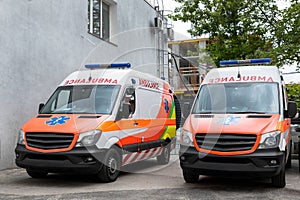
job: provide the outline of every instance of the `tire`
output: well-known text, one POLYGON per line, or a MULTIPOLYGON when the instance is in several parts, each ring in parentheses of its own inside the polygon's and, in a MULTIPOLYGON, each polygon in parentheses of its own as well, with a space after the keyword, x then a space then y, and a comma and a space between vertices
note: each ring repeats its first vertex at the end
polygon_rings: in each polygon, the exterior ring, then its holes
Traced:
POLYGON ((103 165, 101 169, 98 173, 97 176, 98 180, 102 182, 114 182, 118 177, 120 172, 121 162, 120 155, 119 151, 115 148, 112 148, 108 150, 108 151, 105 155, 105 156, 103 160, 103 165))
POLYGON ((291 154, 292 150, 291 152, 292 146, 292 141, 291 139, 289 146, 289 150, 288 159, 285 167, 287 168, 291 168, 292 166, 292 162, 291 164, 292 158, 291 160, 292 152, 291 154))
POLYGON ((199 179, 199 174, 193 170, 191 169, 182 169, 183 175, 183 177, 186 183, 197 183, 199 179))
POLYGON ((160 165, 165 165, 169 163, 170 157, 170 143, 164 147, 163 148, 162 153, 158 156, 157 157, 157 163, 160 165))
POLYGON ((180 103, 176 96, 174 94, 174 101, 176 116, 176 131, 179 127, 180 129, 181 123, 181 110, 180 103))
POLYGON ((275 187, 280 188, 284 188, 286 184, 285 175, 285 166, 284 164, 279 174, 274 176, 273 178, 272 176, 272 185, 275 187))
POLYGON ((28 168, 27 167, 26 171, 29 176, 36 179, 46 178, 48 173, 47 171, 40 170, 36 170, 28 168))

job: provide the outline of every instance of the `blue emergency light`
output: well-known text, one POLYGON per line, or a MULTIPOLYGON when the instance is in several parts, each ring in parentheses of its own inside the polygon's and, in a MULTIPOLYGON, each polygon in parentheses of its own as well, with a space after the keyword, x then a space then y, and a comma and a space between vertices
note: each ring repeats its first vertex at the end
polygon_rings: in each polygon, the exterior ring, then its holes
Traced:
POLYGON ((262 58, 260 59, 255 59, 239 60, 232 60, 224 61, 220 61, 220 66, 238 65, 247 64, 269 64, 271 63, 271 59, 269 58, 262 58))
POLYGON ((129 63, 113 63, 109 64, 87 64, 86 63, 85 68, 90 69, 108 68, 130 68, 131 66, 131 64, 129 63))

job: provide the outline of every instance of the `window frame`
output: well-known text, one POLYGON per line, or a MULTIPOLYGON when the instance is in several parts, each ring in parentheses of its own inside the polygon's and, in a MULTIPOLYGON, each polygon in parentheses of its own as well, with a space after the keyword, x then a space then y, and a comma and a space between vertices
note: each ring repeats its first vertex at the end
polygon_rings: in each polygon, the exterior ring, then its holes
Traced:
MULTIPOLYGON (((200 101, 200 93, 203 92, 204 89, 208 89, 209 91, 208 87, 215 86, 220 86, 225 88, 225 85, 237 85, 237 87, 242 84, 267 84, 276 86, 277 95, 277 99, 275 96, 277 108, 276 111, 272 112, 269 111, 264 114, 280 114, 281 112, 281 105, 280 88, 278 83, 276 82, 250 82, 240 83, 234 82, 232 83, 224 83, 210 84, 206 84, 202 85, 195 99, 191 112, 193 114, 222 114, 226 113, 235 114, 240 112, 233 112, 226 110, 218 112, 214 110, 208 110, 206 113, 205 111, 201 112, 198 110, 199 102, 202 101, 202 102, 205 100, 201 99, 200 101)), ((226 103, 222 106, 227 106, 227 101, 224 102, 226 103)), ((224 91, 224 95, 226 95, 225 89, 224 91)), ((245 112, 246 115, 248 111, 246 111, 245 112)), ((211 104, 212 104, 212 102, 208 102, 211 104)), ((251 112, 251 110, 249 111, 250 112, 251 112)))
MULTIPOLYGON (((94 114, 111 115, 114 110, 115 109, 122 86, 120 85, 105 85, 99 84, 101 85, 77 85, 59 86, 53 93, 47 101, 43 108, 40 110, 39 114, 94 114), (91 90, 91 91, 95 89, 96 90, 104 86, 109 87, 114 87, 112 92, 112 96, 115 91, 115 95, 114 98, 110 100, 112 101, 110 112, 102 113, 94 112, 90 113, 86 112, 86 113, 79 112, 75 112, 73 111, 69 113, 59 112, 55 112, 51 109, 56 109, 57 107, 58 99, 61 92, 66 91, 70 91, 67 104, 71 104, 75 103, 74 99, 77 100, 81 100, 91 98, 89 97, 80 99, 76 99, 74 95, 74 91, 83 88, 87 87, 86 88, 91 90)), ((96 104, 96 96, 93 96, 92 99, 96 104)), ((89 95, 91 94, 90 92, 89 95)))
POLYGON ((108 41, 110 40, 111 32, 111 5, 109 2, 102 0, 88 0, 88 33, 94 36, 103 40, 108 41), (97 13, 99 18, 99 33, 95 33, 94 30, 94 14, 93 16, 94 8, 94 1, 97 1, 99 4, 99 12, 97 13), (105 26, 103 12, 103 3, 108 9, 106 19, 108 19, 108 30, 106 35, 104 30, 105 26))

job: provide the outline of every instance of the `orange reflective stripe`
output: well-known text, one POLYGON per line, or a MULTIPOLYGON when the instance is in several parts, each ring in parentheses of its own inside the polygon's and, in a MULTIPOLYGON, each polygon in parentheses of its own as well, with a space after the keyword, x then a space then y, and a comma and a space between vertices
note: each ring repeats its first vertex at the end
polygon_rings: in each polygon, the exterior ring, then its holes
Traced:
POLYGON ((289 131, 289 132, 285 139, 286 139, 286 141, 287 145, 289 141, 291 136, 290 132, 289 128, 290 130, 290 127, 291 119, 285 119, 287 120, 279 121, 277 125, 277 130, 278 130, 283 134, 287 132, 285 131, 289 131))
POLYGON ((176 120, 174 119, 168 119, 162 118, 160 119, 153 119, 145 120, 137 119, 139 120, 129 119, 121 120, 116 122, 114 121, 107 121, 101 124, 98 128, 102 130, 104 132, 114 131, 131 129, 142 128, 149 128, 159 126, 164 126, 162 127, 176 125, 176 120))
POLYGON ((290 124, 291 120, 289 119, 285 119, 287 120, 279 121, 277 124, 277 128, 276 129, 281 131, 279 132, 284 132, 288 129, 290 128, 290 124))

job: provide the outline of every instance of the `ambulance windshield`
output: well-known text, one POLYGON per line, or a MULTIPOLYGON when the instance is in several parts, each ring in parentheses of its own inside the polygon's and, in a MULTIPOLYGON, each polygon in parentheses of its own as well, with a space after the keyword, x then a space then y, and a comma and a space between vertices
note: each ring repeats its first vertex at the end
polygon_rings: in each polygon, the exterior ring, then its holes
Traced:
POLYGON ((114 106, 116 98, 119 92, 120 86, 112 85, 79 85, 75 86, 63 86, 58 88, 51 97, 40 112, 42 114, 58 113, 61 114, 110 114, 114 106))
POLYGON ((279 100, 278 83, 264 83, 235 83, 213 84, 203 85, 201 88, 196 100, 192 113, 196 114, 215 113, 243 113, 272 114, 279 113, 279 100))

